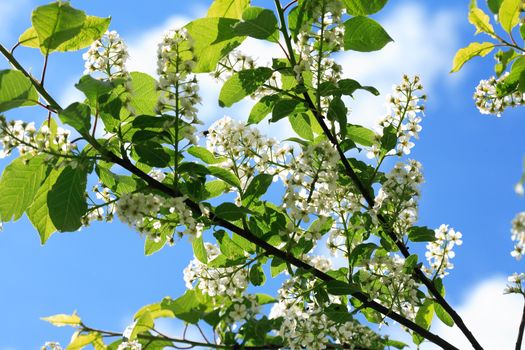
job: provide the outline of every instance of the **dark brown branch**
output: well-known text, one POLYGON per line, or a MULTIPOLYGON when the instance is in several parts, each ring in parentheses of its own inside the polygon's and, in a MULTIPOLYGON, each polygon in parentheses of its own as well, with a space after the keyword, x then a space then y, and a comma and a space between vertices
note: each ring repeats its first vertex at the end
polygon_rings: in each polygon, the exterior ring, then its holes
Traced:
POLYGON ((521 346, 522 344, 525 326, 525 302, 524 304, 521 321, 520 323, 517 341, 516 340, 516 345, 515 349, 517 350, 521 350, 521 346))

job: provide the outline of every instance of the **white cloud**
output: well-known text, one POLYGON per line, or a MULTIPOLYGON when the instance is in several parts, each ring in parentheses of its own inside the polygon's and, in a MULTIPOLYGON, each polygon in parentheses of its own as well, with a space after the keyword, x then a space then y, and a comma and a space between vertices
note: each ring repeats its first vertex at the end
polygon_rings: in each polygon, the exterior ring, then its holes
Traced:
MULTIPOLYGON (((483 347, 487 350, 514 349, 523 306, 523 297, 516 295, 504 295, 503 290, 506 284, 506 278, 502 276, 496 276, 485 280, 472 287, 469 293, 464 296, 464 301, 455 308, 483 347)), ((472 347, 457 327, 451 328, 443 324, 439 320, 435 320, 435 325, 431 330, 460 349, 471 349, 472 347)), ((411 345, 411 338, 400 330, 392 333, 392 338, 402 340, 411 345)), ((440 348, 426 341, 419 349, 424 350, 436 350, 440 348)))
POLYGON ((415 2, 408 2, 393 7, 379 21, 394 40, 383 49, 372 53, 345 52, 341 54, 339 62, 343 67, 345 76, 354 78, 364 85, 372 85, 379 89, 382 95, 378 97, 373 96, 363 91, 357 95, 357 103, 352 103, 353 115, 349 118, 352 122, 370 126, 374 126, 384 113, 385 109, 384 105, 385 97, 390 91, 392 85, 400 82, 403 74, 419 74, 427 92, 433 100, 439 98, 436 88, 437 83, 445 81, 450 82, 447 78, 453 56, 457 45, 456 40, 461 14, 448 10, 434 11, 431 7, 415 2))

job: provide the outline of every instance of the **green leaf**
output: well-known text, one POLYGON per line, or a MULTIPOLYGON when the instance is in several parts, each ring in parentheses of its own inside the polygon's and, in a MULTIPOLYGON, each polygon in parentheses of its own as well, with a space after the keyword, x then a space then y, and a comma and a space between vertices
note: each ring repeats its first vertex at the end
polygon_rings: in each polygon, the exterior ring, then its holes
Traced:
POLYGON ((66 348, 66 350, 80 350, 87 346, 88 345, 93 344, 94 341, 102 339, 101 338, 100 334, 95 332, 91 332, 87 334, 83 334, 75 333, 72 338, 70 342, 66 348))
POLYGON ((437 316, 444 324, 450 327, 454 327, 454 321, 450 315, 441 305, 436 302, 434 302, 434 309, 437 316))
POLYGON ((251 211, 243 207, 239 207, 233 203, 225 202, 216 207, 215 211, 215 215, 221 218, 229 221, 233 221, 238 220, 242 218, 247 214, 251 214, 251 211))
POLYGON ((79 33, 86 19, 85 13, 70 6, 68 2, 57 2, 38 7, 33 11, 31 19, 39 40, 40 48, 42 54, 47 55, 52 52, 57 50, 60 46, 70 40, 74 39, 79 33))
MULTIPOLYGON (((85 20, 78 32, 75 36, 59 45, 57 48, 51 51, 76 51, 88 47, 96 40, 100 39, 108 29, 111 19, 112 18, 104 18, 93 16, 86 16, 85 20)), ((30 27, 20 36, 19 41, 21 45, 33 48, 39 48, 41 45, 36 31, 34 27, 30 27)))
POLYGON ((219 247, 221 251, 227 258, 236 259, 244 256, 245 250, 238 244, 231 239, 227 233, 223 230, 219 230, 213 233, 219 244, 219 247))
POLYGON ((450 72, 456 72, 460 70, 464 64, 470 60, 474 57, 479 56, 483 57, 490 53, 495 47, 493 43, 489 42, 477 43, 479 42, 473 42, 466 47, 458 50, 454 58, 452 68, 450 72))
POLYGON ((231 185, 240 189, 241 185, 239 180, 233 173, 226 169, 215 166, 209 166, 208 169, 211 175, 212 175, 222 180, 231 185))
POLYGON ((426 227, 422 227, 414 226, 415 227, 411 227, 408 231, 408 238, 413 242, 428 242, 435 241, 436 239, 434 230, 432 230, 426 227))
POLYGON ((412 274, 412 273, 414 269, 418 263, 419 259, 417 255, 418 254, 413 254, 406 258, 405 260, 403 268, 404 273, 408 274, 408 275, 412 274))
POLYGON ((70 315, 64 314, 58 314, 46 317, 41 318, 41 320, 48 322, 55 326, 59 327, 68 326, 75 327, 80 325, 81 324, 81 320, 79 316, 74 312, 74 313, 70 315))
POLYGON ((388 0, 342 0, 347 10, 347 13, 353 16, 363 16, 375 13, 379 11, 384 7, 388 0))
POLYGON ((387 339, 389 340, 386 340, 385 345, 389 347, 393 347, 397 349, 403 349, 406 347, 408 347, 408 345, 400 341, 395 340, 391 339, 387 339))
POLYGON ((159 93, 156 88, 157 84, 156 80, 152 77, 145 73, 139 72, 131 72, 130 74, 132 87, 130 104, 136 115, 157 115, 156 108, 159 97, 159 93))
POLYGON ((269 188, 273 181, 273 176, 268 174, 259 174, 253 178, 247 188, 243 195, 242 204, 247 207, 248 207, 257 200, 268 191, 268 187, 269 188))
POLYGON ((208 260, 207 255, 202 236, 198 237, 193 238, 193 240, 192 245, 195 257, 200 261, 205 264, 209 261, 208 260))
POLYGON ((204 147, 196 146, 191 146, 187 151, 188 153, 197 158, 208 164, 214 164, 221 163, 227 160, 227 158, 223 157, 217 157, 211 152, 205 148, 204 147))
POLYGON ((207 13, 207 17, 221 17, 239 19, 242 17, 243 12, 249 5, 250 0, 214 0, 207 13))
POLYGON ((275 103, 274 107, 272 111, 272 117, 271 121, 274 122, 291 115, 302 113, 304 113, 308 111, 306 106, 300 101, 292 99, 281 99, 275 103))
POLYGON ((255 286, 260 286, 264 285, 266 278, 263 270, 261 264, 254 264, 250 269, 249 274, 250 282, 255 286))
POLYGON ((344 24, 345 28, 344 39, 344 50, 352 50, 362 52, 376 51, 382 49, 385 45, 393 40, 381 26, 379 23, 367 17, 359 16, 348 19, 344 24))
POLYGON ((366 128, 359 125, 347 124, 346 131, 347 129, 347 137, 354 142, 361 145, 369 147, 375 143, 376 139, 376 133, 371 130, 366 128))
POLYGON ((162 308, 172 311, 175 316, 176 317, 186 322, 192 323, 196 323, 199 321, 201 313, 199 310, 201 306, 202 295, 200 294, 198 290, 194 290, 190 289, 185 292, 182 296, 174 300, 166 298, 161 303, 162 308))
POLYGON ((97 106, 98 98, 108 93, 117 86, 111 81, 105 81, 93 78, 89 75, 85 75, 80 78, 79 82, 75 86, 77 89, 83 92, 90 102, 92 106, 97 106))
POLYGON ((80 166, 73 168, 68 166, 63 169, 50 190, 47 195, 47 205, 49 209, 49 215, 55 227, 60 231, 72 232, 77 230, 82 226, 81 219, 85 214, 87 209, 87 205, 85 197, 85 193, 87 181, 87 173, 86 169, 80 166))
POLYGON ((358 286, 354 284, 350 284, 342 281, 336 280, 332 280, 327 282, 326 287, 327 285, 327 292, 332 295, 350 295, 354 293, 359 292, 360 290, 358 286))
POLYGON ((279 42, 279 32, 277 19, 275 16, 274 12, 268 9, 257 7, 249 7, 242 13, 242 21, 235 26, 234 30, 237 35, 248 36, 258 39, 266 39, 272 42, 279 42))
POLYGON ((267 81, 272 75, 272 69, 265 67, 260 67, 255 69, 247 69, 234 74, 225 82, 221 89, 219 97, 219 105, 222 107, 231 107, 234 103, 238 102, 247 96, 253 93, 267 81))
POLYGON ((257 124, 264 119, 267 115, 271 113, 274 107, 276 101, 280 100, 279 99, 278 95, 266 95, 261 98, 252 108, 248 120, 248 124, 257 124))
POLYGON ((383 134, 380 141, 381 141, 381 149, 384 154, 388 153, 388 152, 396 147, 397 141, 397 133, 396 128, 395 128, 391 125, 390 125, 383 129, 383 134))
POLYGON ((493 34, 494 30, 493 26, 490 23, 490 19, 488 15, 478 8, 474 8, 470 10, 468 17, 469 22, 475 26, 477 30, 476 29, 476 34, 482 33, 493 34))
POLYGON ((47 197, 49 192, 52 188, 63 169, 53 169, 49 174, 38 190, 30 207, 26 211, 27 216, 40 235, 41 242, 43 245, 56 230, 56 229, 50 216, 47 197))
POLYGON ((380 94, 378 90, 375 88, 371 86, 363 86, 358 82, 356 80, 350 79, 343 79, 338 82, 338 84, 339 88, 342 94, 352 96, 355 91, 359 89, 365 90, 371 93, 376 96, 380 94))
POLYGON ((213 71, 221 58, 225 56, 234 49, 241 44, 245 37, 239 37, 232 28, 240 21, 230 18, 202 18, 191 22, 185 26, 194 41, 194 53, 198 59, 197 64, 193 71, 197 73, 208 72, 213 71))
POLYGON ((503 0, 500 6, 498 14, 498 18, 500 23, 502 27, 507 33, 511 33, 512 29, 519 23, 519 19, 522 2, 522 0, 503 0))
POLYGON ((274 257, 271 262, 270 271, 272 277, 274 277, 278 275, 282 272, 286 270, 287 266, 285 261, 277 257, 274 257))
POLYGON ((143 143, 134 145, 134 150, 139 158, 139 162, 155 167, 162 168, 166 167, 169 163, 170 159, 170 156, 162 146, 162 145, 156 142, 148 141, 143 143))
POLYGON ((288 119, 292 128, 297 134, 297 135, 306 140, 313 141, 314 135, 310 123, 310 119, 306 113, 301 113, 299 114, 295 114, 291 115, 288 119))
POLYGON ((2 112, 15 108, 23 106, 30 106, 35 105, 38 99, 38 94, 32 83, 24 74, 19 71, 13 70, 0 70, 0 112, 2 112))
POLYGON ((148 332, 154 327, 154 322, 153 318, 150 313, 151 312, 145 311, 147 312, 142 313, 138 319, 136 319, 132 326, 131 332, 130 332, 128 337, 126 337, 130 340, 133 340, 137 339, 139 334, 141 333, 148 332))
POLYGON ((205 187, 205 189, 208 193, 206 199, 214 198, 219 196, 221 195, 231 187, 223 181, 221 180, 214 180, 212 181, 206 182, 205 187))
POLYGON ((59 113, 59 117, 62 122, 71 126, 77 130, 81 134, 88 134, 90 130, 91 126, 91 110, 89 106, 79 102, 75 102, 59 113))
POLYGON ((29 159, 17 158, 4 169, 0 183, 0 218, 2 222, 5 222, 19 219, 27 208, 31 205, 38 190, 47 173, 48 167, 45 161, 47 155, 40 155, 29 159))
POLYGON ((493 14, 498 14, 499 10, 500 7, 503 1, 504 0, 488 0, 487 3, 489 8, 493 14))
MULTIPOLYGON (((432 300, 427 299, 419 309, 416 315, 415 322, 418 325, 427 330, 429 329, 431 324, 434 313, 434 304, 432 300)), ((417 345, 421 344, 425 339, 414 332, 413 337, 413 342, 417 345)))

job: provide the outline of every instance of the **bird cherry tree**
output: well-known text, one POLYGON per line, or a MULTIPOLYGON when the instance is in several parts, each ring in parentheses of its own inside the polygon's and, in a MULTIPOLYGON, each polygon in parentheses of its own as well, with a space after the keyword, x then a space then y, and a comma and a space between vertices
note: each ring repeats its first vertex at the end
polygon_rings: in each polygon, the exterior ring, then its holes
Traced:
MULTIPOLYGON (((154 301, 136 312, 133 323, 123 331, 99 329, 73 312, 43 318, 57 326, 73 326, 73 335, 66 349, 151 349, 185 348, 250 349, 402 349, 407 345, 380 333, 377 326, 401 325, 417 345, 427 340, 444 349, 459 349, 430 330, 434 320, 459 328, 475 350, 483 349, 462 319, 446 300, 443 279, 453 267, 454 247, 461 244, 461 234, 445 224, 435 229, 417 226, 422 164, 408 157, 421 130, 425 98, 420 78, 404 76, 388 97, 389 110, 375 131, 353 123, 349 107, 357 90, 378 95, 378 90, 345 76, 334 54, 347 50, 366 52, 380 50, 392 40, 380 24, 367 16, 381 10, 388 0, 293 0, 286 4, 274 0, 271 8, 252 7, 249 0, 213 0, 206 16, 169 31, 159 40, 157 77, 126 70, 127 47, 116 31, 108 31, 111 19, 92 16, 61 1, 37 7, 31 15, 32 26, 22 34, 13 49, 0 48, 12 69, 0 71, 0 111, 15 115, 18 108, 29 107, 48 116, 42 126, 26 120, 0 119, 2 156, 13 158, 0 179, 0 217, 3 222, 14 221, 26 214, 44 243, 56 232, 72 232, 97 220, 109 223, 116 217, 144 236, 145 254, 152 254, 188 236, 195 257, 184 270, 185 294, 154 301), (84 100, 62 107, 45 87, 47 60, 61 52, 90 48, 84 54, 86 72, 74 87, 86 96, 84 100), (227 108, 249 96, 256 100, 246 123, 226 117, 217 120, 205 131, 199 118, 199 77, 208 73, 222 82, 218 104, 227 108), (264 66, 236 49, 248 37, 278 45, 282 54, 264 66), (256 125, 263 121, 273 123, 286 118, 296 135, 283 142, 262 135, 256 125), (44 66, 40 77, 30 73, 15 56, 19 45, 41 51, 44 66), (164 334, 155 327, 161 317, 181 320, 187 326, 178 339, 164 334), (344 264, 340 267, 332 266, 332 257, 318 255, 322 244, 344 264), (268 278, 279 278, 284 281, 278 291, 263 286, 268 278), (425 259, 410 253, 410 246, 426 245, 425 259), (187 327, 200 330, 200 340, 186 337, 187 327), (389 158, 398 162, 385 170, 384 160, 389 158)), ((516 59, 509 78, 521 56, 501 53, 501 74, 512 58, 516 59)), ((475 9, 477 28, 488 28, 484 17, 475 9)), ((521 89, 519 78, 505 90, 514 99, 515 89, 521 89)), ((474 48, 455 59, 457 70, 474 48)), ((47 342, 42 349, 63 349, 57 342, 47 342)), ((500 9, 522 2, 505 0, 500 9)), ((512 13, 512 26, 518 23, 512 13)))

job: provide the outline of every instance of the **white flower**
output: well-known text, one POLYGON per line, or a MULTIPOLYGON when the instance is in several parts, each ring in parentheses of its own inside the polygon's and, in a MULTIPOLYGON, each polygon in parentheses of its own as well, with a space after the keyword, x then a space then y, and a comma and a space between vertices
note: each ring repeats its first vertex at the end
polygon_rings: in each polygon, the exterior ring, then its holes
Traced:
POLYGON ((132 340, 134 341, 126 342, 128 341, 123 341, 117 348, 117 350, 142 350, 142 345, 136 340, 132 340))

